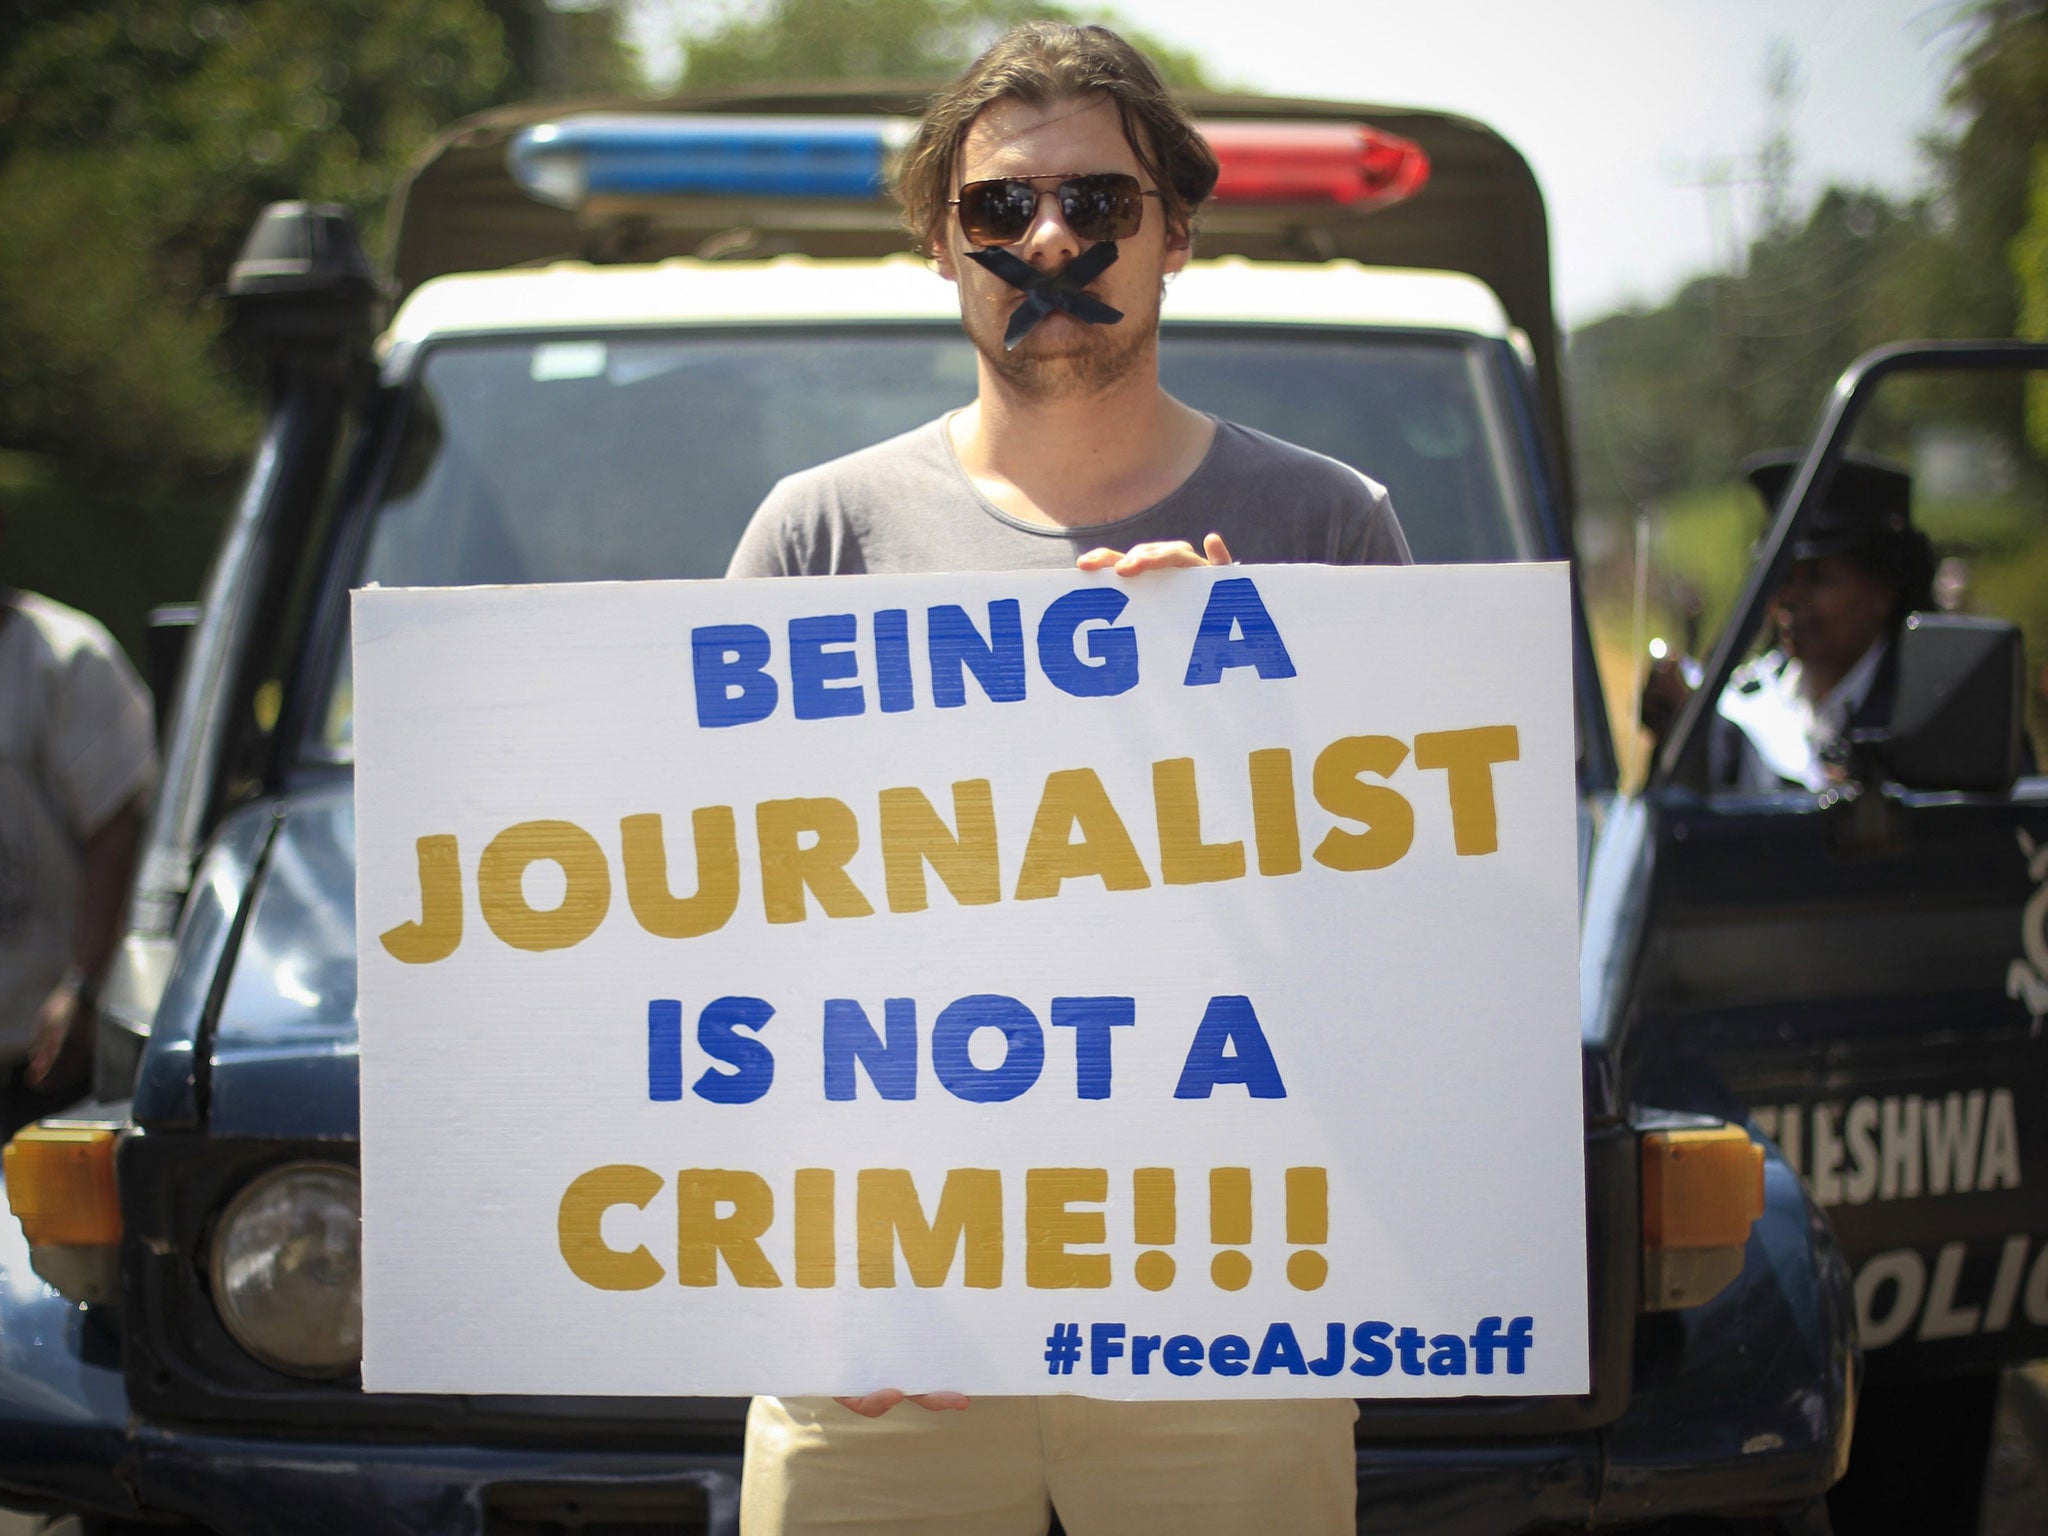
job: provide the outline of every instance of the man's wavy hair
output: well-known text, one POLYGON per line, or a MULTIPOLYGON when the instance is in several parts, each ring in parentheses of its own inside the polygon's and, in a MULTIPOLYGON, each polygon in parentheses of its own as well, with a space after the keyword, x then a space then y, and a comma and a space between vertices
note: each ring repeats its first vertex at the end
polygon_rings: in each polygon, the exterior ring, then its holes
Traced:
POLYGON ((1158 189, 1169 235, 1178 242, 1189 239, 1194 213, 1214 188, 1219 173, 1215 155, 1144 56, 1114 32, 1102 26, 1033 21, 1015 27, 986 50, 954 85, 931 102, 896 171, 895 186, 906 226, 921 253, 930 258, 941 246, 962 143, 975 118, 994 101, 1012 96, 1035 108, 1099 91, 1115 103, 1124 135, 1143 170, 1158 189))

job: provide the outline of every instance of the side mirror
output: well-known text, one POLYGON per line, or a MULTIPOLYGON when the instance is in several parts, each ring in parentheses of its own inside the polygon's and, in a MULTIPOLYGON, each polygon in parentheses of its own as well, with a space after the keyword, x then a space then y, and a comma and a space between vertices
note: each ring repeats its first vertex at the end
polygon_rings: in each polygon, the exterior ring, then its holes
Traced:
POLYGON ((152 608, 147 615, 145 660, 148 684, 153 696, 159 746, 163 744, 169 721, 174 694, 192 633, 199 620, 200 608, 192 604, 167 604, 152 608))
POLYGON ((2022 769, 2024 664, 2020 631, 2014 624, 1994 619, 1917 612, 1909 616, 1897 639, 1897 685, 1888 728, 1856 732, 1852 740, 1898 784, 1910 789, 1998 793, 2010 788, 2022 769))

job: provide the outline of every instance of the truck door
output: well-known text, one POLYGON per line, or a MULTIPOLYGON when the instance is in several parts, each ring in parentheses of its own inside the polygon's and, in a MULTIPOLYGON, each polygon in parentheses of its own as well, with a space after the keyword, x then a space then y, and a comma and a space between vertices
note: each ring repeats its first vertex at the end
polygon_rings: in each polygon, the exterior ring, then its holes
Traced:
POLYGON ((1871 1380, 1983 1374, 2048 1352, 2048 832, 2048 780, 2034 770, 2048 752, 2048 346, 1917 344, 1872 355, 1844 378, 1811 448, 1789 484, 1776 521, 1701 688, 1665 743, 1648 790, 1658 828, 1651 927, 1638 996, 1641 1027, 1658 1030, 1676 1067, 1752 1113, 1825 1206, 1854 1272, 1859 1326, 1871 1380), (2018 623, 2025 643, 2022 774, 2006 788, 1900 787, 1864 756, 1828 764, 1821 786, 1725 787, 1729 723, 1716 708, 1740 662, 1769 647, 1772 599, 1787 576, 1848 448, 1880 453, 1913 475, 1912 515, 1944 557, 1933 586, 1941 604, 2018 623), (2032 436, 2022 408, 2026 378, 2038 395, 2032 436))

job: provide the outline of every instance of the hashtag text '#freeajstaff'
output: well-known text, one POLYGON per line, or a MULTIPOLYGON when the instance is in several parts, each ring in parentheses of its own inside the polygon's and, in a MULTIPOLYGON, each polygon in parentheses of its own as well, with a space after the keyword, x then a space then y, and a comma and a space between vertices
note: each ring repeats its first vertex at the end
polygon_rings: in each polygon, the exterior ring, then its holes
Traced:
POLYGON ((1076 1323, 1062 1323, 1056 1325, 1047 1339, 1045 1354, 1049 1375, 1070 1374, 1080 1357, 1082 1348, 1081 1327, 1076 1323))
POLYGON ((1270 1323, 1256 1349, 1246 1336, 1225 1333, 1206 1341, 1192 1334, 1136 1333, 1124 1322, 1096 1322, 1087 1326, 1085 1347, 1081 1323, 1058 1322, 1046 1336, 1044 1355, 1049 1376, 1072 1376, 1085 1355, 1089 1375, 1150 1375, 1156 1369, 1173 1376, 1310 1375, 1329 1377, 1346 1371, 1365 1378, 1397 1373, 1411 1376, 1524 1375, 1535 1343, 1533 1317, 1481 1317, 1471 1334, 1445 1333, 1426 1335, 1418 1328, 1371 1320, 1352 1325, 1331 1321, 1311 1343, 1321 1354, 1307 1354, 1292 1324, 1270 1323))

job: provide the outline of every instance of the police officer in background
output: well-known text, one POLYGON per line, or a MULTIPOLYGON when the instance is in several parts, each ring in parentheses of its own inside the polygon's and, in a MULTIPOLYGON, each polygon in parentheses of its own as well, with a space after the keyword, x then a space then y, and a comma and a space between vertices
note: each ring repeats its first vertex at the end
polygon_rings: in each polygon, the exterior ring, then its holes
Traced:
MULTIPOLYGON (((1709 740, 1709 780, 1715 788, 1760 791, 1796 786, 1820 791, 1844 776, 1851 733, 1887 722, 1896 688, 1896 637, 1908 613, 1930 607, 1936 564, 1930 540, 1910 522, 1911 479, 1905 468, 1871 454, 1845 454, 1828 494, 1792 545, 1792 564, 1771 605, 1777 635, 1774 647, 1736 670, 1718 700, 1709 740)), ((1661 739, 1690 693, 1683 663, 1669 658, 1654 664, 1643 691, 1642 720, 1661 739)), ((1740 468, 1770 506, 1775 506, 1802 457, 1795 450, 1772 450, 1746 458, 1740 468)))
POLYGON ((158 767, 149 695, 115 642, 94 619, 47 598, 0 585, 0 1139, 80 1098, 89 1082, 97 990, 119 940, 123 908, 158 767))

